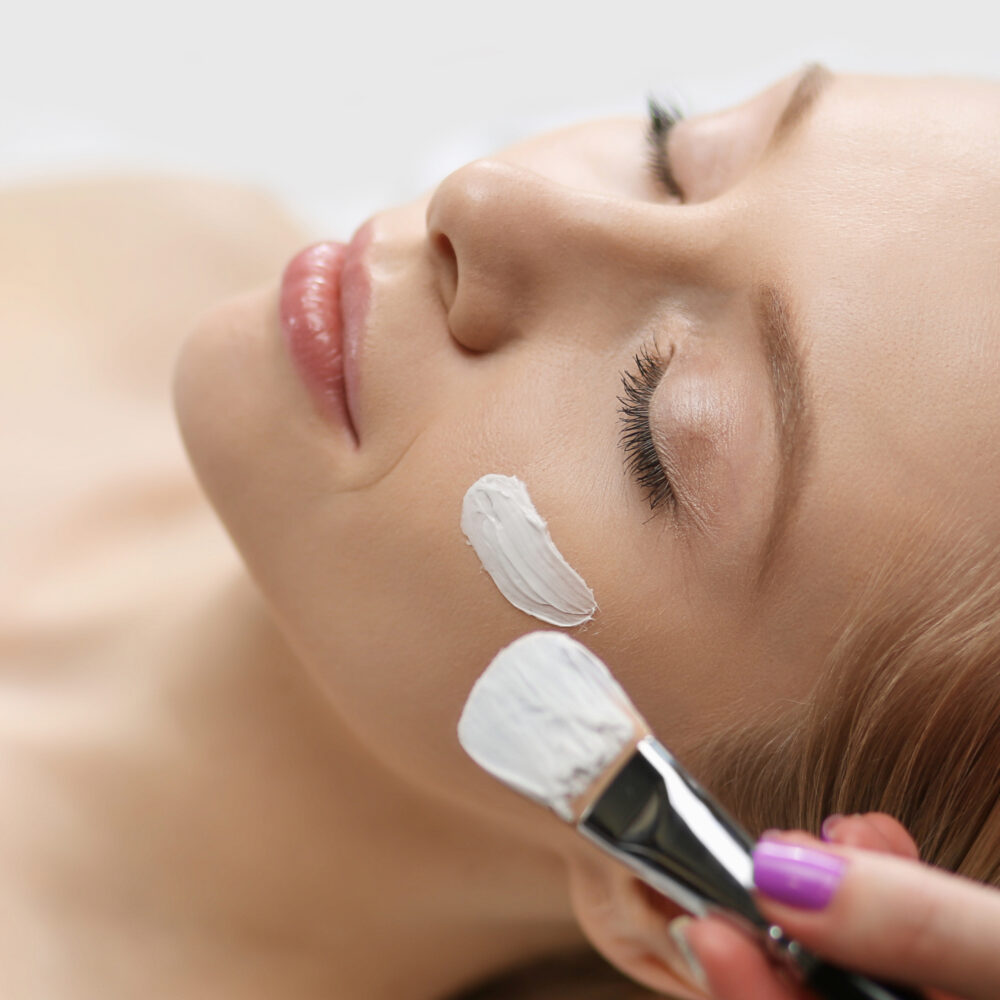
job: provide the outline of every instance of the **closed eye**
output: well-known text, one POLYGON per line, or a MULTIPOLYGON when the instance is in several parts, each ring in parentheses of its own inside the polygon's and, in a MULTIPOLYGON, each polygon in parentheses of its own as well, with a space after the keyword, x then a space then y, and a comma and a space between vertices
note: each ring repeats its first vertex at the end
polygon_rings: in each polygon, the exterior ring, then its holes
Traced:
POLYGON ((669 196, 683 202, 684 194, 674 175, 667 151, 668 141, 671 129, 685 117, 675 105, 664 106, 652 97, 648 97, 648 123, 646 137, 648 154, 647 164, 656 185, 669 196))
POLYGON ((663 504, 676 509, 676 496, 654 444, 650 422, 650 402, 670 359, 665 362, 645 347, 635 357, 635 366, 633 370, 623 372, 621 378, 624 395, 618 397, 622 425, 620 438, 625 454, 626 471, 643 491, 651 510, 655 512, 663 504))

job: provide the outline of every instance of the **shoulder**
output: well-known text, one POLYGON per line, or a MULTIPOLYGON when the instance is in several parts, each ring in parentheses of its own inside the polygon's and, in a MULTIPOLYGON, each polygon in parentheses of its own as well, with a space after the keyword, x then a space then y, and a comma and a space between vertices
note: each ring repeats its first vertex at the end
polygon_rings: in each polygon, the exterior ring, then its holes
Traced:
MULTIPOLYGON (((177 437, 169 396, 169 382, 178 348, 201 314, 222 299, 277 280, 286 261, 310 239, 303 225, 272 195, 250 187, 197 178, 135 175, 38 182, 0 188, 0 420, 19 432, 0 436, 0 461, 10 487, 0 493, 0 549, 5 555, 0 586, 10 582, 12 595, 43 594, 39 552, 52 552, 44 582, 73 562, 83 577, 92 569, 67 542, 67 536, 96 551, 96 529, 83 523, 83 510, 91 510, 95 522, 117 531, 103 512, 109 497, 122 498, 133 484, 150 503, 165 482, 179 483, 184 497, 200 499, 177 437), (31 572, 39 578, 32 592, 22 583, 31 572)), ((11 621, 12 608, 5 605, 0 621, 11 621)), ((104 573, 108 555, 99 555, 104 573)))
MULTIPOLYGON (((209 230, 219 223, 239 223, 244 232, 273 232, 300 225, 287 207, 274 194, 255 186, 198 176, 163 174, 150 172, 72 176, 11 184, 0 189, 0 215, 7 224, 18 227, 18 235, 26 235, 25 226, 49 225, 53 231, 69 234, 81 223, 91 224, 108 219, 129 227, 143 224, 175 229, 186 225, 209 230)), ((106 225, 89 234, 103 241, 115 235, 106 225)), ((11 242, 6 227, 0 233, 5 246, 11 242)))
POLYGON ((0 189, 0 323, 68 329, 81 336, 117 331, 136 336, 135 322, 141 319, 143 340, 164 336, 174 341, 187 330, 177 329, 220 298, 275 279, 285 261, 310 238, 305 226, 275 196, 256 188, 208 179, 157 175, 122 175, 42 181, 0 189))
POLYGON ((5 265, 27 258, 43 244, 59 250, 78 249, 89 246, 104 254, 112 248, 139 250, 134 240, 138 235, 144 244, 161 237, 194 234, 233 249, 264 244, 272 238, 303 237, 306 227, 274 194, 253 186, 200 177, 149 173, 88 176, 27 182, 0 188, 0 247, 5 265))
POLYGON ((159 389, 179 345, 201 314, 222 299, 260 285, 276 282, 286 261, 311 238, 305 227, 273 194, 255 188, 208 179, 151 175, 127 175, 38 182, 0 189, 0 390, 5 382, 2 371, 20 370, 27 378, 64 363, 67 379, 79 381, 81 367, 92 368, 89 389, 107 390, 106 381, 128 380, 135 390, 159 389), (93 380, 94 374, 106 384, 99 387, 93 380))

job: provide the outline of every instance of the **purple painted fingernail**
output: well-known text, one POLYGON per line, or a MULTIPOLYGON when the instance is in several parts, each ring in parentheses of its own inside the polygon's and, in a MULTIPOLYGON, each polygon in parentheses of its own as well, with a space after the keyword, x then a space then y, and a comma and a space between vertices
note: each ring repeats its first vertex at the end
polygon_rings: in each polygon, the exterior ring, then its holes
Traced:
POLYGON ((846 868, 846 861, 838 856, 798 845, 773 841, 759 842, 753 852, 755 884, 758 890, 776 901, 802 908, 814 910, 822 909, 829 904, 846 868))

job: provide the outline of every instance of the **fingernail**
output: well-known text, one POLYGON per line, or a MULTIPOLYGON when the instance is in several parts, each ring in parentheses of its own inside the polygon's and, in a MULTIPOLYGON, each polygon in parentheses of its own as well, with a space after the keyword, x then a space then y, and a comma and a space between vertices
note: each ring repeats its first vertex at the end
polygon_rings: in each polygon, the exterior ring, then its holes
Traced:
POLYGON ((841 814, 834 813, 827 817, 823 822, 821 828, 821 839, 826 842, 832 842, 837 827, 845 817, 841 814))
POLYGON ((693 922, 690 916, 679 916, 669 923, 667 930, 674 947, 668 957, 668 964, 679 976, 705 993, 710 992, 706 974, 686 937, 686 930, 693 922))
POLYGON ((792 844, 769 841, 758 843, 753 852, 755 884, 758 890, 776 901, 806 909, 816 910, 825 908, 831 900, 842 878, 847 862, 840 857, 821 851, 792 844))

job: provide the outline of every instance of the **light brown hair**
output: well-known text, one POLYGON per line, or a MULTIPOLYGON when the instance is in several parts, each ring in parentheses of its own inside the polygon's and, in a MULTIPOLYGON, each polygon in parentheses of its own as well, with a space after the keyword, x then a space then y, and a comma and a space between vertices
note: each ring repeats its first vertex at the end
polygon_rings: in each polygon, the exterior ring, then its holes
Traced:
POLYGON ((924 861, 1000 887, 1000 560, 993 545, 967 530, 962 537, 929 544, 900 546, 884 560, 857 601, 809 699, 801 705, 774 706, 770 716, 743 731, 723 734, 705 745, 700 768, 714 792, 755 836, 768 827, 818 832, 825 815, 885 811, 900 820, 914 836, 924 861))

